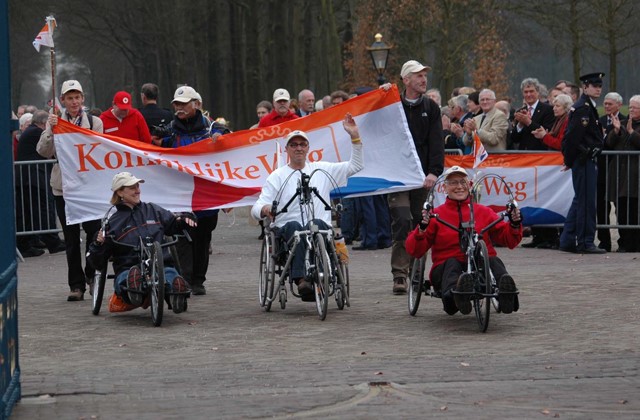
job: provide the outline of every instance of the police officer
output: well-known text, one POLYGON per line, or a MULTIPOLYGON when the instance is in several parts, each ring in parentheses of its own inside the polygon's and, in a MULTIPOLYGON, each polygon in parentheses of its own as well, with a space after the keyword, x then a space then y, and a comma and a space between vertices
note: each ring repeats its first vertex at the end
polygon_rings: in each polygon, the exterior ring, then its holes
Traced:
POLYGON ((603 136, 595 101, 601 94, 603 73, 591 73, 580 77, 583 87, 583 94, 573 106, 570 111, 568 124, 562 144, 562 150, 565 165, 571 169, 574 195, 564 226, 560 241, 560 251, 573 252, 589 254, 606 254, 606 250, 599 248, 594 245, 596 226, 596 196, 597 174, 597 158, 601 151, 604 143, 603 136))

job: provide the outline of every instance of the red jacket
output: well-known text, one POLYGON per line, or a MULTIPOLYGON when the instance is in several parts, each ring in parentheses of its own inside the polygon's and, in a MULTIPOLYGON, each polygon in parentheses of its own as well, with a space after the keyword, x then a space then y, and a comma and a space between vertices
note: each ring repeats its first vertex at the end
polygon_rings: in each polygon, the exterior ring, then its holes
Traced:
POLYGON ((104 126, 103 130, 104 134, 141 141, 147 143, 151 143, 151 136, 146 122, 143 116, 137 109, 131 108, 127 116, 121 121, 118 120, 112 112, 111 113, 111 108, 102 113, 100 116, 104 126))
POLYGON ((569 119, 567 117, 562 124, 559 131, 557 136, 555 137, 548 133, 543 137, 542 142, 550 148, 554 150, 561 151, 562 142, 568 123, 569 119))
POLYGON ((268 114, 261 118, 258 124, 258 127, 266 127, 276 125, 288 121, 299 118, 296 114, 290 111, 284 116, 280 116, 275 109, 268 114))
MULTIPOLYGON (((405 245, 407 251, 413 258, 420 258, 431 248, 432 269, 441 264, 450 258, 454 258, 463 263, 467 260, 460 247, 458 232, 439 222, 435 218, 430 220, 429 224, 425 232, 420 232, 418 227, 408 235, 405 245)), ((501 221, 483 235, 489 252, 489 256, 496 256, 497 253, 492 243, 509 247, 511 249, 515 248, 520 242, 522 238, 522 227, 514 228, 506 221, 501 221)), ((455 226, 459 226, 460 222, 469 221, 470 217, 469 198, 463 201, 458 201, 447 198, 444 204, 438 207, 433 211, 443 220, 455 226)), ((477 232, 495 220, 498 216, 491 208, 475 203, 474 208, 475 228, 477 232)))

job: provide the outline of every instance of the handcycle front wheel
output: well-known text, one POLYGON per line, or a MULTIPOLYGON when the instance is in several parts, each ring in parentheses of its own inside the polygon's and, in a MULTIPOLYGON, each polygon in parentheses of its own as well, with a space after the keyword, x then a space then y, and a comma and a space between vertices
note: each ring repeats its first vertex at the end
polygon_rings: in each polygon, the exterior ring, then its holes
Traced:
POLYGON ((96 270, 93 277, 92 290, 92 311, 93 315, 99 315, 103 299, 108 267, 106 265, 99 270, 96 270))
POLYGON ((410 316, 414 316, 417 312, 424 289, 424 275, 426 256, 420 258, 414 259, 411 265, 409 276, 408 299, 408 308, 410 316))
POLYGON ((267 312, 271 310, 275 278, 275 262, 272 254, 274 250, 271 235, 270 233, 266 233, 263 239, 260 261, 259 284, 259 302, 261 307, 264 307, 267 312))
POLYGON ((315 271, 314 286, 317 310, 320 320, 324 320, 327 314, 329 293, 329 280, 331 276, 330 269, 329 256, 327 252, 324 236, 320 234, 316 234, 313 238, 315 271))
POLYGON ((476 245, 474 256, 476 279, 475 284, 477 293, 473 297, 474 308, 479 328, 481 332, 486 332, 489 324, 491 305, 491 297, 493 293, 493 288, 491 282, 491 276, 488 252, 485 242, 480 239, 476 245))
POLYGON ((149 270, 147 274, 150 276, 151 310, 152 321, 154 326, 160 326, 163 318, 165 277, 163 255, 162 248, 159 242, 155 241, 152 246, 151 250, 149 270))

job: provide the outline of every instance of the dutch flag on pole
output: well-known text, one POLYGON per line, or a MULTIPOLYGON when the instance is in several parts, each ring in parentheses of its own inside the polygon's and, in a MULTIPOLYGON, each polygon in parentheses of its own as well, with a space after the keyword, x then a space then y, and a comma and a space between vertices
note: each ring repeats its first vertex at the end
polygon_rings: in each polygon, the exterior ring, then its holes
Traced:
POLYGON ((40 53, 40 46, 46 46, 54 49, 53 34, 54 29, 56 26, 56 19, 49 15, 46 19, 46 23, 38 34, 33 42, 34 48, 40 53))
POLYGON ((474 161, 473 168, 477 167, 488 157, 488 153, 485 149, 476 131, 474 131, 473 134, 474 145, 473 146, 473 153, 474 161))

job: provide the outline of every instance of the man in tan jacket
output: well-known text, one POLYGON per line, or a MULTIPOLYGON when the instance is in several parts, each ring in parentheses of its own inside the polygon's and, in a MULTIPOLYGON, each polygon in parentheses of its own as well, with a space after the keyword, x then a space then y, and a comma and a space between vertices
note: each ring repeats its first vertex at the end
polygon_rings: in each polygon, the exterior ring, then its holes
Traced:
MULTIPOLYGON (((83 301, 87 282, 92 280, 95 269, 87 265, 83 271, 82 263, 80 229, 80 224, 69 225, 66 223, 65 204, 62 188, 62 178, 59 165, 55 164, 52 169, 50 183, 54 197, 58 217, 61 224, 66 245, 66 252, 68 268, 68 282, 70 290, 67 301, 83 301)), ((81 84, 75 80, 67 80, 62 85, 60 101, 64 109, 60 118, 54 112, 49 116, 46 127, 42 133, 37 146, 37 152, 45 158, 56 158, 56 152, 53 137, 52 127, 57 125, 59 118, 83 128, 87 128, 99 133, 103 133, 103 123, 99 118, 89 115, 83 110, 84 100, 84 94, 81 84)), ((100 220, 94 220, 81 223, 86 235, 85 243, 87 247, 100 227, 100 220)))
POLYGON ((509 124, 506 116, 495 107, 496 101, 495 93, 489 89, 483 89, 479 95, 480 106, 482 110, 481 114, 476 116, 472 119, 465 120, 463 141, 466 146, 473 145, 473 131, 476 131, 486 151, 490 152, 495 151, 503 151, 507 149, 507 133, 509 124))

